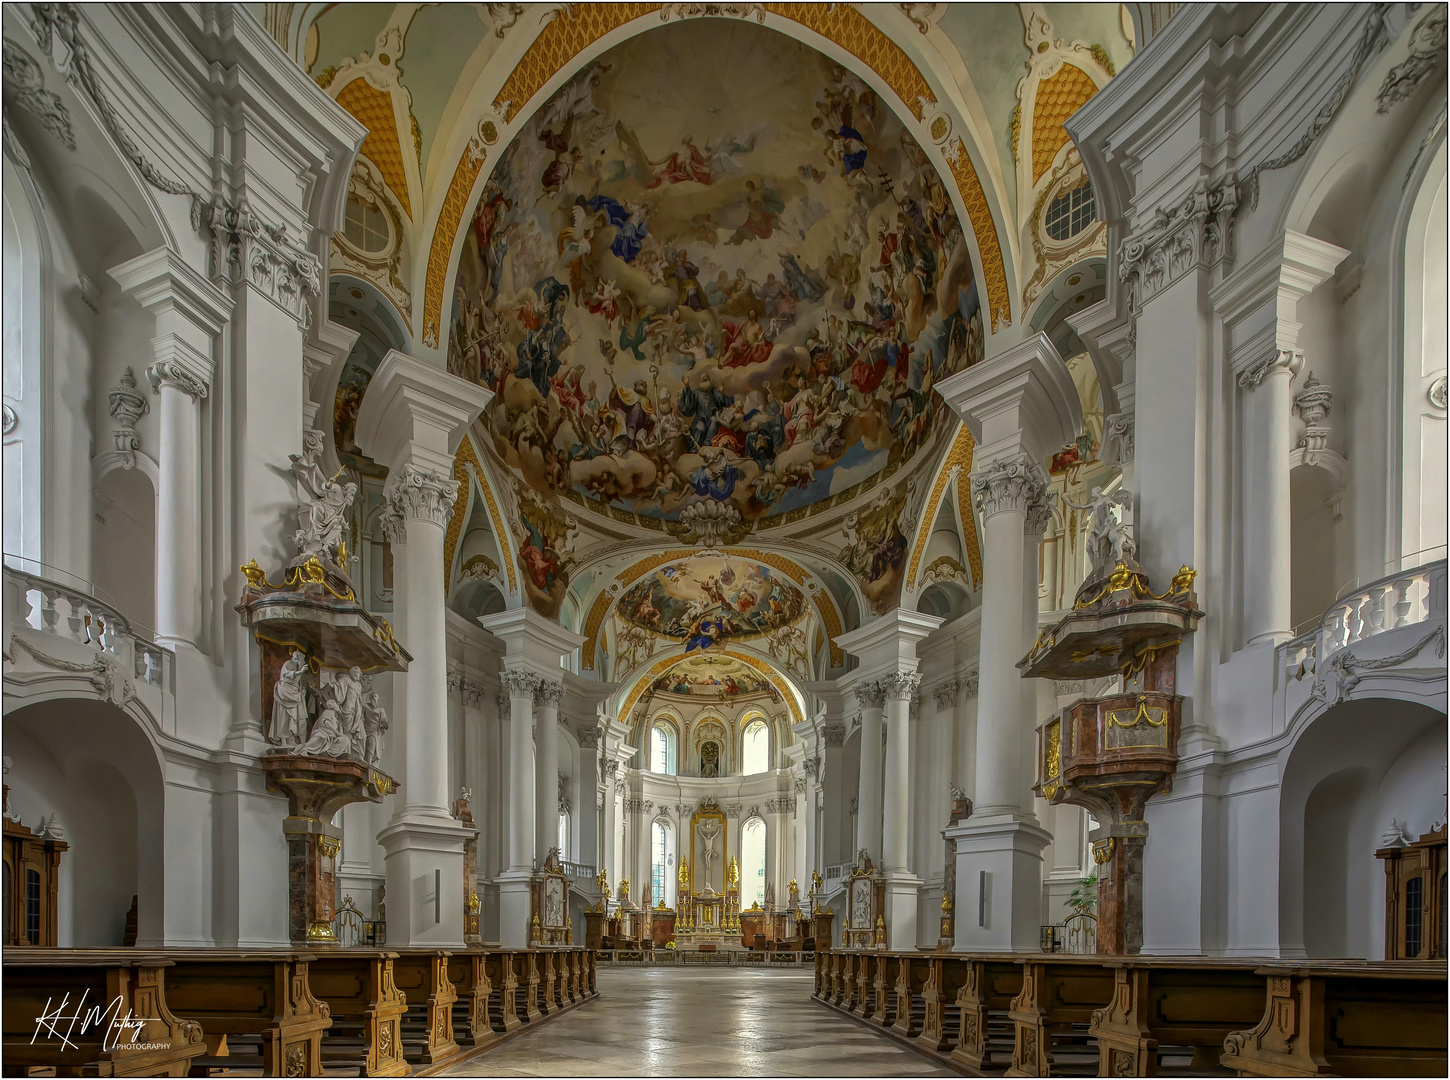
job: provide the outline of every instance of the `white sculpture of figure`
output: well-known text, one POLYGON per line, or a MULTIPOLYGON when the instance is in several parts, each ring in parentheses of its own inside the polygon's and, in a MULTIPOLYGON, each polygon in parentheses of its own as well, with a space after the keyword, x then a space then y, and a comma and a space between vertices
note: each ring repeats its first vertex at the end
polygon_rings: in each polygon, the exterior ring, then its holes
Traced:
POLYGON ((852 883, 851 916, 851 926, 857 929, 868 929, 872 927, 871 912, 871 886, 868 879, 858 879, 852 883))
POLYGON ((357 493, 356 483, 338 484, 335 477, 329 479, 317 463, 322 449, 322 440, 309 432, 304 441, 304 454, 289 455, 299 488, 298 520, 300 529, 293 535, 301 556, 318 555, 340 567, 345 553, 341 547, 347 512, 357 493))
POLYGON ((369 678, 365 680, 365 686, 362 701, 362 720, 365 736, 363 759, 369 765, 375 767, 379 765, 383 748, 382 737, 389 729, 389 720, 386 712, 382 706, 380 697, 369 678))
POLYGON ((720 826, 714 819, 708 819, 699 826, 697 830, 705 845, 705 878, 703 885, 707 891, 713 891, 714 872, 713 867, 720 857, 719 853, 715 849, 715 845, 720 833, 720 826))
POLYGON ((1078 504, 1064 496, 1063 501, 1068 507, 1090 513, 1090 533, 1087 546, 1095 570, 1113 566, 1118 562, 1136 559, 1136 545, 1115 512, 1116 507, 1131 508, 1133 494, 1124 489, 1107 495, 1100 486, 1094 486, 1085 504, 1078 504))
POLYGON ((323 703, 310 737, 298 752, 305 755, 361 758, 366 746, 366 732, 364 727, 360 669, 354 666, 348 673, 339 676, 322 691, 323 703))
POLYGON ((308 662, 301 651, 295 649, 280 670, 273 692, 273 704, 270 722, 269 742, 285 746, 295 746, 307 740, 308 702, 308 662))

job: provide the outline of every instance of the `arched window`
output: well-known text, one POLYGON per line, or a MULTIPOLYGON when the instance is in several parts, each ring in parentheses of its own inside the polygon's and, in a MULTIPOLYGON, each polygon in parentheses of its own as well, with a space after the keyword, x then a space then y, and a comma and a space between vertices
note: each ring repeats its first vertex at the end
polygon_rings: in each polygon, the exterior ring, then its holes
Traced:
POLYGON ((569 844, 569 815, 567 811, 561 809, 559 813, 558 826, 558 838, 557 842, 561 860, 569 860, 570 851, 569 844))
POLYGON ((766 827, 764 821, 757 817, 746 822, 742 831, 741 854, 740 900, 742 911, 757 905, 764 907, 765 898, 766 850, 766 827))
POLYGON ((758 718, 749 722, 744 729, 742 751, 742 774, 749 775, 768 771, 770 767, 769 742, 769 731, 765 722, 758 718))
POLYGON ((657 903, 662 902, 669 907, 674 907, 674 871, 675 861, 673 828, 665 819, 657 819, 651 828, 651 895, 657 903))
POLYGON ((1447 152, 1443 142, 1417 192, 1405 238, 1405 262, 1401 477, 1401 567, 1416 566, 1444 556, 1446 543, 1447 433, 1447 315, 1444 301, 1447 287, 1447 152))
POLYGON ((35 560, 41 560, 41 463, 43 415, 41 395, 40 332, 41 294, 39 236, 30 207, 19 185, 6 185, 3 203, 3 316, 0 320, 0 333, 3 337, 3 426, 3 492, 4 497, 3 552, 35 560))
POLYGON ((677 772, 676 737, 673 726, 666 722, 660 721, 654 724, 651 730, 650 745, 650 771, 674 776, 677 772))

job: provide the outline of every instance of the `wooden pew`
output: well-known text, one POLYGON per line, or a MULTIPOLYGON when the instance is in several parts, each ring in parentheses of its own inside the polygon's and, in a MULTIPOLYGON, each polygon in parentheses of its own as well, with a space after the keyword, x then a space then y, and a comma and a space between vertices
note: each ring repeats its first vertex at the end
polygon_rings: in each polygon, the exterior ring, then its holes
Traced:
POLYGON ((1074 1024, 1085 1024, 1092 1020, 1095 1010, 1108 1003, 1112 995, 1114 982, 1113 972, 1103 965, 1103 957, 1045 954, 1041 957, 1021 958, 1022 988, 1009 1007, 1009 1018, 1015 1026, 1012 1064, 1006 1076, 1050 1076, 1055 1046, 1074 1024))
POLYGON ((598 953, 594 950, 585 950, 581 955, 583 966, 583 977, 582 988, 586 999, 591 999, 598 996, 596 978, 598 953))
POLYGON ((560 1006, 556 1000, 558 981, 557 961, 560 955, 553 949, 543 949, 538 954, 540 981, 538 987, 538 1007, 541 1014, 548 1015, 558 1010, 560 1006))
POLYGON ((1100 1076, 1151 1076, 1157 1074, 1159 1046, 1192 1046, 1194 1070, 1217 1070, 1224 1039, 1233 1031, 1254 1025, 1263 1012, 1265 977, 1254 970, 1258 962, 1225 959, 1106 956, 1098 959, 1115 974, 1110 1004, 1094 1012, 1089 1033, 1098 1040, 1100 1076))
POLYGON ((259 1066, 265 1076, 320 1075, 322 1035, 332 1024, 329 1005, 313 996, 309 978, 313 952, 290 949, 244 950, 186 948, 165 950, 174 965, 167 975, 167 998, 174 1012, 201 1025, 214 1056, 200 1057, 192 1062, 193 1074, 207 1075, 209 1069, 259 1066), (256 1040, 259 1056, 238 1054, 244 1045, 256 1040), (226 1054, 221 1054, 221 1036, 227 1036, 226 1054))
POLYGON ((892 964, 895 970, 895 1018, 893 1029, 897 1034, 909 1038, 919 1034, 922 1026, 917 1016, 915 1006, 920 1004, 920 997, 930 971, 929 956, 917 953, 896 953, 892 964))
POLYGON ((516 1006, 517 980, 515 964, 516 958, 514 953, 506 951, 489 951, 485 956, 485 971, 491 983, 489 1006, 490 1025, 495 1032, 501 1034, 515 1030, 522 1025, 516 1006))
POLYGON ((394 964, 394 983, 407 995, 408 1009, 403 1025, 405 1058, 412 1064, 435 1064, 456 1055, 460 1049, 453 1035, 452 1011, 457 995, 448 973, 450 950, 425 948, 400 948, 394 964))
POLYGON ((1266 1002, 1262 1017, 1254 1028, 1227 1035, 1221 1065, 1241 1076, 1445 1076, 1447 1063, 1446 962, 1399 961, 1395 962, 1331 961, 1268 964, 1256 970, 1266 979, 1266 1002))
POLYGON ((988 1042, 989 1012, 1006 1012, 1022 989, 1022 968, 1009 953, 996 958, 968 957, 959 962, 965 965, 956 999, 960 1012, 958 1040, 950 1056, 973 1071, 982 1072, 992 1067, 988 1042))
POLYGON ((407 996, 395 985, 393 964, 399 954, 382 950, 352 949, 318 951, 309 966, 308 978, 313 995, 328 1006, 333 1023, 322 1043, 323 1066, 355 1064, 363 1076, 404 1076, 411 1072, 403 1053, 403 1023, 407 1008, 407 996))
POLYGON ((485 954, 479 950, 455 953, 447 959, 447 973, 457 996, 453 1011, 454 1040, 461 1046, 471 1047, 482 1046, 498 1037, 491 1024, 489 1003, 493 990, 485 954))
POLYGON ((927 973, 921 991, 921 999, 924 1005, 923 1026, 917 1040, 926 1048, 935 1051, 945 1051, 952 1045, 951 1034, 960 1031, 959 1012, 956 1001, 968 971, 968 965, 963 959, 947 954, 937 954, 926 957, 927 973))
POLYGON ((58 1075, 187 1076, 192 1061, 206 1053, 203 1029, 197 1022, 173 1016, 167 997, 171 961, 159 953, 129 949, 69 949, 30 947, 7 950, 4 958, 3 1053, 7 1068, 53 1067, 58 1075), (111 1028, 111 1022, 127 1016, 141 1021, 138 1028, 111 1028), (56 1016, 54 1036, 38 1025, 38 1016, 56 1016), (85 1022, 90 1009, 97 1010, 93 1022, 85 1022))
POLYGON ((833 954, 833 989, 831 1003, 849 1011, 854 1003, 855 958, 852 954, 836 952, 833 954))
POLYGON ((516 1007, 520 1018, 528 1023, 535 1023, 542 1019, 542 1014, 538 1007, 538 988, 540 983, 539 954, 533 950, 521 950, 516 953, 518 968, 518 986, 516 1007))
POLYGON ((873 969, 879 964, 879 957, 872 953, 856 952, 854 956, 854 1000, 849 1009, 855 1015, 867 1018, 874 1014, 875 997, 873 969))
POLYGON ((891 1026, 895 1018, 895 983, 892 975, 900 958, 891 954, 882 952, 876 954, 872 967, 873 1000, 871 1014, 871 1019, 883 1026, 891 1026))

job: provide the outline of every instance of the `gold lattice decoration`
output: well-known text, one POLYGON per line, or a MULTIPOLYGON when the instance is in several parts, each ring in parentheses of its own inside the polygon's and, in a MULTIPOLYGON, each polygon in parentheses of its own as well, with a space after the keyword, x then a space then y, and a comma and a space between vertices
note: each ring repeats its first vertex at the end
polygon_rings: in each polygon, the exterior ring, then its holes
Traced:
POLYGON ((391 95, 374 87, 360 76, 348 83, 336 96, 337 102, 368 129, 368 133, 358 153, 372 161, 408 216, 412 218, 408 187, 391 95))
POLYGON ((1096 86, 1089 75, 1080 68, 1070 63, 1064 63, 1058 72, 1038 85, 1033 115, 1032 136, 1032 167, 1034 185, 1046 172, 1060 149, 1070 138, 1062 123, 1096 93, 1096 86))
POLYGON ((914 589, 916 582, 917 570, 929 538, 943 496, 954 466, 961 466, 961 473, 969 473, 971 468, 974 442, 966 426, 962 425, 946 455, 930 494, 913 549, 906 580, 914 589))
POLYGON ((981 589, 983 579, 982 560, 979 544, 974 505, 970 493, 969 471, 965 469, 958 474, 956 488, 956 500, 960 519, 965 538, 968 561, 974 589, 981 589))
POLYGON ((443 286, 448 272, 453 242, 467 205, 467 201, 485 159, 485 153, 471 145, 464 149, 441 207, 430 247, 424 297, 424 344, 430 348, 437 348, 439 341, 443 286))
POLYGON ((991 212, 979 179, 963 141, 958 137, 955 146, 955 154, 948 157, 948 162, 970 220, 983 266, 985 287, 990 315, 991 332, 996 333, 1001 325, 1011 325, 1010 297, 1001 249, 991 212))
POLYGON ((478 487, 483 494, 507 576, 511 593, 518 591, 511 546, 495 499, 469 437, 465 435, 455 456, 453 468, 454 479, 459 482, 463 494, 455 503, 445 535, 444 574, 446 591, 456 549, 460 538, 466 512, 471 481, 468 466, 472 465, 476 473, 478 487))

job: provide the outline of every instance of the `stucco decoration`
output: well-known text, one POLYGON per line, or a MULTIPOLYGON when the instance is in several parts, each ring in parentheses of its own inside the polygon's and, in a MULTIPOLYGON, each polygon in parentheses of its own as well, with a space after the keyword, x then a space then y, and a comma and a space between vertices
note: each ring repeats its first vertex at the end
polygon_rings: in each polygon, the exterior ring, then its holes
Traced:
POLYGON ((460 260, 449 349, 450 371, 494 389, 499 397, 485 415, 494 450, 534 491, 564 497, 609 516, 676 524, 682 540, 739 540, 752 522, 846 492, 889 467, 901 467, 928 441, 940 412, 930 387, 981 357, 981 318, 970 256, 950 200, 921 148, 872 89, 812 49, 749 22, 689 21, 628 40, 589 64, 544 104, 503 153, 478 201, 460 260))

